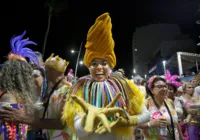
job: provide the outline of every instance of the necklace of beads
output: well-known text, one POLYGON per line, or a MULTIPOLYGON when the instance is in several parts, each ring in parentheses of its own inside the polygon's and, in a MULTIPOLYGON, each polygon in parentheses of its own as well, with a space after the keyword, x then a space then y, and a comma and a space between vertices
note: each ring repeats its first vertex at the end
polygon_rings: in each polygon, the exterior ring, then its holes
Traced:
POLYGON ((6 121, 2 127, 3 130, 4 128, 4 140, 26 140, 27 125, 23 124, 18 124, 7 122, 6 121))
MULTIPOLYGON (((4 140, 26 140, 26 137, 28 126, 24 124, 18 124, 11 122, 4 122, 2 125, 2 130, 4 133, 4 140)), ((11 106, 11 104, 8 106, 16 108, 18 107, 15 107, 19 105, 17 104, 12 104, 11 106)), ((23 109, 21 105, 20 108, 22 108, 23 109)))

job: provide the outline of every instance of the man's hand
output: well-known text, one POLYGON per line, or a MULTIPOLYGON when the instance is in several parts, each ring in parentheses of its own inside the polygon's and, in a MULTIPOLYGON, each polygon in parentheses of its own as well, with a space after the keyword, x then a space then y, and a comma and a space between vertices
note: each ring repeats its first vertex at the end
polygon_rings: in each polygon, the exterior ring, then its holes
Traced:
POLYGON ((153 127, 159 127, 163 128, 167 127, 167 119, 162 116, 159 118, 155 119, 151 121, 150 120, 150 125, 153 127))
POLYGON ((184 125, 185 124, 188 124, 189 123, 191 118, 189 117, 183 120, 184 125))
POLYGON ((21 110, 23 109, 17 109, 10 107, 4 107, 0 109, 0 120, 11 122, 20 123, 24 123, 24 118, 26 118, 26 117, 25 113, 21 110))

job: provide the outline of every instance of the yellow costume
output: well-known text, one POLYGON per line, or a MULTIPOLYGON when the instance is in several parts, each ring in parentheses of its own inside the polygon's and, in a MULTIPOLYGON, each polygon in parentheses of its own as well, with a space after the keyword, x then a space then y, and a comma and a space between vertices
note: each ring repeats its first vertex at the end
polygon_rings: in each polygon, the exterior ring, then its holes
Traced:
MULTIPOLYGON (((118 135, 119 137, 124 136, 128 136, 132 135, 132 127, 130 126, 136 125, 141 122, 139 120, 135 115, 142 114, 143 111, 144 97, 140 90, 129 80, 117 74, 111 74, 109 78, 102 82, 97 82, 90 76, 86 76, 79 79, 71 89, 66 100, 66 105, 65 103, 62 119, 71 130, 76 133, 75 127, 75 123, 74 118, 78 115, 82 116, 84 111, 79 104, 73 100, 75 94, 78 98, 79 97, 89 104, 94 106, 98 108, 107 108, 108 104, 112 102, 118 93, 121 93, 122 95, 119 99, 115 105, 119 108, 125 112, 121 117, 126 118, 133 117, 130 125, 124 126, 119 126, 113 127, 111 131, 114 135, 118 135)), ((100 58, 107 59, 110 67, 114 68, 116 64, 116 59, 114 51, 114 41, 112 37, 111 29, 112 29, 111 19, 108 13, 104 13, 96 19, 95 24, 89 29, 87 37, 87 42, 85 46, 86 49, 84 59, 84 63, 88 68, 91 64, 92 60, 96 58, 100 58)), ((108 116, 110 123, 114 122, 120 116, 116 112, 115 114, 108 116)), ((87 123, 93 123, 91 122, 86 122, 87 123)), ((91 126, 86 124, 84 125, 91 126)), ((90 108, 93 109, 93 107, 90 108)))
POLYGON ((85 46, 86 49, 84 57, 84 64, 87 66, 89 66, 94 58, 106 58, 109 62, 111 68, 114 68, 116 64, 116 57, 114 51, 114 41, 112 37, 112 35, 111 28, 112 30, 111 18, 110 18, 108 13, 105 13, 97 18, 95 24, 89 29, 87 37, 87 42, 85 46))

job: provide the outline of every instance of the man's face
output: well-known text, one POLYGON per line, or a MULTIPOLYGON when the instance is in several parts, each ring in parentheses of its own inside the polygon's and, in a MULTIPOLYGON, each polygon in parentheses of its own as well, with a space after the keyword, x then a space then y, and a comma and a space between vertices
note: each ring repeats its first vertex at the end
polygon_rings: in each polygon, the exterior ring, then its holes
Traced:
POLYGON ((52 81, 53 76, 54 72, 53 74, 53 69, 48 67, 45 67, 45 71, 46 77, 48 81, 52 81))
POLYGON ((43 84, 43 80, 44 80, 40 70, 33 70, 32 76, 33 75, 36 87, 37 87, 38 93, 40 96, 41 89, 43 84))
POLYGON ((197 80, 193 79, 193 81, 192 79, 190 83, 195 87, 197 86, 197 80))

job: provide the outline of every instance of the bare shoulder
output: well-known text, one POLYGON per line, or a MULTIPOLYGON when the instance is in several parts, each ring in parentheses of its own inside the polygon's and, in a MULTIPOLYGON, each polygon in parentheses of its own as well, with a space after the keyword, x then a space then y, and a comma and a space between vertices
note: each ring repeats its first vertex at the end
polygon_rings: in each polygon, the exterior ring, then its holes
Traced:
POLYGON ((10 93, 6 93, 1 97, 0 102, 6 102, 13 103, 17 103, 17 102, 14 96, 10 93))

